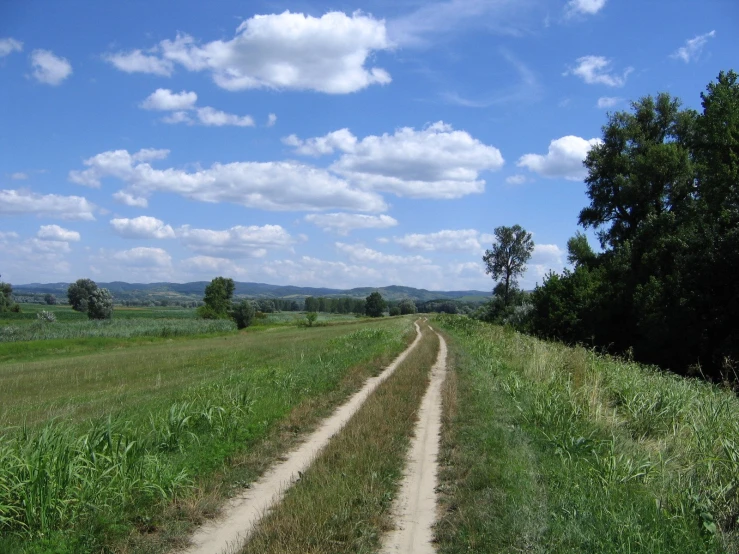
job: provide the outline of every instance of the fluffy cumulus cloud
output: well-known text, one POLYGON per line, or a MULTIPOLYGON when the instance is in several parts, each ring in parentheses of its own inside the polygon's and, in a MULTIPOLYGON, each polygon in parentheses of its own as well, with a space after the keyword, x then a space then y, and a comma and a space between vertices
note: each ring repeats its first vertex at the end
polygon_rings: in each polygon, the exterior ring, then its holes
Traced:
POLYGON ((172 259, 168 252, 161 248, 147 247, 137 247, 131 249, 114 252, 110 255, 110 259, 124 266, 139 268, 166 268, 170 267, 172 263, 172 259))
POLYGON ((65 196, 53 194, 42 195, 25 190, 0 190, 0 215, 33 215, 51 217, 72 220, 94 220, 94 214, 95 206, 82 197, 76 196, 65 196))
POLYGON ((600 97, 597 102, 596 106, 600 109, 605 109, 614 107, 624 100, 618 97, 600 97))
POLYGON ((325 170, 293 162, 237 162, 226 164, 215 163, 209 168, 190 172, 176 168, 156 169, 147 161, 164 157, 168 151, 149 149, 132 154, 125 150, 109 151, 94 156, 84 162, 88 169, 70 172, 69 180, 84 185, 98 187, 104 177, 113 177, 124 182, 128 187, 122 192, 133 198, 145 198, 156 192, 179 194, 187 198, 210 203, 227 202, 265 210, 303 210, 344 209, 360 211, 384 211, 386 206, 381 196, 371 191, 360 190, 325 170))
POLYGON ((48 50, 37 49, 32 52, 31 57, 31 62, 33 69, 32 75, 39 82, 55 86, 59 84, 72 74, 72 65, 64 58, 57 56, 52 52, 48 50))
POLYGON ((461 230, 442 230, 437 232, 425 234, 407 234, 401 237, 394 237, 393 241, 409 250, 434 251, 459 252, 470 252, 476 254, 483 252, 487 243, 492 243, 494 236, 485 234, 473 229, 463 229, 461 230))
POLYGON ((517 174, 509 176, 505 179, 506 183, 510 185, 517 186, 525 184, 528 180, 526 176, 522 174, 517 174))
POLYGON ((687 63, 697 60, 700 56, 708 40, 709 39, 715 37, 715 31, 711 31, 703 35, 699 35, 686 41, 685 45, 679 48, 671 54, 671 57, 675 59, 679 59, 687 63))
POLYGON ((593 15, 599 12, 606 5, 606 0, 570 0, 565 7, 565 11, 566 15, 571 16, 580 14, 581 15, 593 15))
POLYGON ((194 92, 182 91, 178 93, 173 92, 169 89, 159 88, 141 103, 142 108, 150 110, 160 110, 164 111, 175 110, 187 110, 193 108, 197 100, 197 94, 194 92))
POLYGON ((296 147, 298 152, 313 155, 333 153, 335 149, 342 152, 341 156, 329 168, 362 189, 389 192, 403 197, 449 199, 484 192, 485 182, 479 175, 482 171, 499 170, 505 163, 498 148, 484 144, 464 131, 455 130, 450 126, 440 121, 419 130, 407 127, 399 129, 392 135, 368 136, 360 140, 345 129, 320 137, 303 141, 293 136, 284 139, 287 143, 296 147))
POLYGON ((249 116, 241 116, 230 114, 212 107, 196 107, 197 96, 195 92, 182 91, 177 94, 169 89, 159 88, 140 104, 142 109, 174 112, 163 119, 165 123, 175 124, 180 123, 194 124, 198 123, 207 126, 224 126, 229 125, 246 127, 255 125, 253 118, 249 116))
POLYGON ((217 258, 262 257, 266 255, 268 249, 279 248, 290 248, 295 241, 287 231, 279 225, 266 225, 262 226, 237 226, 224 230, 196 229, 184 226, 177 230, 177 234, 187 248, 198 253, 217 258))
POLYGON ((163 239, 174 238, 175 234, 173 228, 162 221, 156 218, 148 216, 140 216, 132 219, 126 218, 115 218, 110 221, 110 225, 116 234, 124 238, 135 239, 163 239))
POLYGON ((586 177, 587 171, 583 166, 583 162, 591 148, 601 143, 600 139, 595 138, 588 140, 575 136, 567 136, 551 141, 547 155, 533 154, 527 154, 521 157, 517 163, 518 167, 525 167, 534 172, 545 177, 562 178, 570 180, 581 180, 586 177))
POLYGON ((348 256, 353 262, 364 263, 369 263, 375 265, 412 266, 416 267, 420 265, 426 266, 431 264, 431 260, 420 256, 404 256, 388 254, 383 253, 360 244, 349 244, 337 242, 336 247, 338 251, 348 256))
POLYGON ((326 214, 310 214, 305 217, 305 220, 328 232, 330 231, 335 232, 340 235, 347 235, 352 231, 358 229, 382 229, 392 227, 397 225, 398 221, 392 217, 384 214, 377 216, 361 214, 347 213, 330 213, 326 214))
POLYGON ((536 283, 541 283, 549 271, 561 272, 564 267, 565 262, 566 252, 555 244, 536 244, 532 256, 527 265, 528 270, 523 281, 525 286, 529 287, 536 283))
POLYGON ((351 93, 374 84, 388 84, 392 79, 384 69, 365 66, 373 52, 389 49, 392 45, 386 35, 385 22, 359 12, 349 16, 341 12, 329 12, 318 18, 307 15, 286 11, 280 14, 257 15, 244 21, 236 30, 236 35, 230 40, 217 40, 201 44, 188 34, 178 34, 174 40, 163 40, 147 53, 137 50, 127 53, 108 54, 105 58, 117 68, 129 72, 139 71, 169 76, 176 64, 190 71, 209 71, 218 86, 230 90, 264 88, 310 90, 334 94, 351 93))
POLYGON ((195 275, 200 277, 205 276, 212 278, 220 275, 241 276, 246 274, 246 270, 230 259, 210 256, 201 255, 184 259, 180 263, 180 267, 186 274, 195 275))
POLYGON ((629 74, 633 72, 633 68, 629 67, 624 70, 621 75, 612 71, 612 61, 602 56, 591 56, 578 57, 575 67, 569 69, 564 75, 574 75, 581 78, 586 84, 601 84, 612 87, 624 87, 629 74))
POLYGON ((161 59, 155 55, 143 53, 141 50, 134 50, 130 52, 121 52, 114 54, 104 54, 103 59, 108 62, 121 71, 128 73, 145 73, 163 76, 170 76, 174 70, 174 64, 169 60, 161 59))
POLYGON ((23 47, 23 43, 13 38, 8 37, 6 38, 0 38, 0 58, 7 56, 14 52, 18 52, 22 51, 23 47))
POLYGON ((79 241, 81 237, 79 232, 69 230, 57 225, 45 225, 40 227, 40 228, 36 235, 38 239, 46 241, 73 242, 79 241))
POLYGON ((147 198, 142 197, 138 197, 124 191, 118 191, 112 195, 115 200, 122 204, 133 207, 145 208, 148 207, 148 202, 147 198))

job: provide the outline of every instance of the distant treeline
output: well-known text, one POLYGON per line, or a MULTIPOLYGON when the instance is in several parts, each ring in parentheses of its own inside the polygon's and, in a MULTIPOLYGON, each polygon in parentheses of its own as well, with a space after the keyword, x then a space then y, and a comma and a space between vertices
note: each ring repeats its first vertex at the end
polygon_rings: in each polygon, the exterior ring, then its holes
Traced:
POLYGON ((588 205, 579 214, 579 225, 596 230, 602 252, 593 252, 585 236, 579 233, 568 242, 569 260, 575 269, 549 275, 525 302, 531 302, 524 328, 540 336, 597 346, 683 373, 701 373, 709 378, 739 381, 739 85, 736 72, 721 73, 702 95, 702 112, 681 108, 680 101, 665 93, 633 102, 630 111, 610 114, 600 143, 586 156, 588 205))

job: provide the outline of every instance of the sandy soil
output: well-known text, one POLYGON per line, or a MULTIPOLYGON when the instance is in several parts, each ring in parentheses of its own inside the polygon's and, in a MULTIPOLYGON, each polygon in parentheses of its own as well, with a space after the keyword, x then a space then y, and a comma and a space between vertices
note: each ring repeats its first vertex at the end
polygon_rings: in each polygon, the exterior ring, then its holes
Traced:
POLYGON ((384 536, 382 554, 430 554, 435 552, 433 545, 433 526, 436 520, 437 512, 438 458, 442 411, 441 388, 446 376, 447 347, 443 338, 438 334, 440 342, 439 354, 432 371, 429 387, 422 401, 417 422, 399 495, 393 508, 396 518, 396 529, 384 536))
POLYGON ((285 459, 271 467, 267 472, 240 495, 230 500, 224 508, 220 518, 208 523, 195 532, 192 538, 192 544, 182 554, 220 554, 237 551, 245 542, 263 516, 281 500, 286 490, 299 479, 300 474, 308 468, 319 453, 328 443, 332 436, 339 432, 379 385, 389 377, 421 340, 421 331, 416 323, 417 336, 412 344, 402 353, 378 376, 368 379, 362 389, 324 421, 299 447, 287 455, 285 459))

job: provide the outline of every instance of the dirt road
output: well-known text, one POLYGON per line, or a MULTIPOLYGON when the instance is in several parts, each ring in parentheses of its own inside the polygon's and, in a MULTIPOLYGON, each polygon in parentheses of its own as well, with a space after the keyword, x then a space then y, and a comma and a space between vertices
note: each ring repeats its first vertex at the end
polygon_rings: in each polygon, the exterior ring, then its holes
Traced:
POLYGON ((394 506, 396 517, 396 529, 386 535, 383 541, 382 554, 431 554, 435 552, 433 545, 433 526, 436 520, 437 501, 436 494, 438 466, 439 441, 442 413, 441 390, 446 374, 447 347, 443 338, 437 333, 440 343, 439 353, 435 364, 432 369, 429 387, 422 401, 417 422, 399 495, 394 506))
POLYGON ((232 499, 224 509, 221 517, 201 527, 193 536, 191 546, 182 554, 220 554, 237 551, 242 546, 257 524, 271 507, 279 503, 286 490, 295 483, 333 436, 342 429, 349 420, 382 382, 392 375, 398 366, 416 346, 420 342, 422 334, 420 328, 416 322, 417 336, 411 345, 402 353, 378 376, 368 379, 362 389, 336 411, 294 451, 288 454, 286 460, 276 464, 239 496, 232 499))

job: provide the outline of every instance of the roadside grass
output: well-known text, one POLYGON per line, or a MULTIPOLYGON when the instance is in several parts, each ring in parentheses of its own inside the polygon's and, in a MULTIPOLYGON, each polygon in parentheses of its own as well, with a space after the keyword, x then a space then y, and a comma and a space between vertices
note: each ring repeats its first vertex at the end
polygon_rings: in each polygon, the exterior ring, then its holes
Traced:
POLYGON ((739 401, 732 392, 695 379, 686 379, 577 348, 569 348, 464 318, 443 316, 437 320, 452 336, 455 388, 446 392, 441 475, 445 514, 436 528, 441 553, 492 552, 710 553, 739 551, 739 401))
POLYGON ((216 512, 220 502, 237 486, 244 486, 258 475, 271 454, 278 454, 297 436, 402 350, 413 335, 410 320, 383 320, 369 323, 311 329, 285 329, 130 348, 126 350, 66 358, 55 364, 45 361, 21 364, 0 364, 0 389, 4 434, 0 439, 0 552, 162 552, 182 543, 191 526, 216 512), (36 422, 9 429, 8 423, 25 419, 36 422))
POLYGON ((392 524, 391 510, 393 498, 397 493, 418 409, 429 382, 429 373, 438 353, 438 337, 424 325, 424 339, 388 379, 381 384, 340 433, 335 436, 297 483, 287 493, 284 499, 258 526, 242 553, 364 553, 375 552, 380 545, 382 534, 390 529, 392 524))

